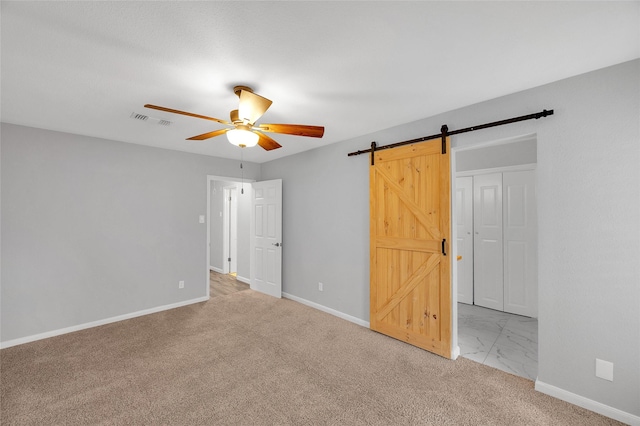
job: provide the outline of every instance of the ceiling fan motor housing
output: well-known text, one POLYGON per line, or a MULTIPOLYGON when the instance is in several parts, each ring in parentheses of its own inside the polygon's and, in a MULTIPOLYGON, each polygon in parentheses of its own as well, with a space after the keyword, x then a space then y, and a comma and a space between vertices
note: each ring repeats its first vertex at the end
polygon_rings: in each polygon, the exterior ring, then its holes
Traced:
POLYGON ((242 91, 246 91, 252 93, 253 93, 253 89, 247 86, 237 85, 239 86, 235 86, 233 90, 235 94, 239 97, 240 97, 242 91))

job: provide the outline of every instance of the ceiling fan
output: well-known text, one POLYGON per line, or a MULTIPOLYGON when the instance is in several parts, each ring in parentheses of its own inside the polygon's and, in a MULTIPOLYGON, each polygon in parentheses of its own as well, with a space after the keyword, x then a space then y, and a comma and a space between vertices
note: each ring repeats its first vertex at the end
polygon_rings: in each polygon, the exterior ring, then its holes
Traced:
POLYGON ((226 134, 229 142, 242 148, 255 146, 257 144, 267 151, 282 147, 279 143, 264 133, 265 132, 321 138, 324 133, 324 127, 317 126, 290 124, 262 124, 256 125, 256 121, 271 107, 272 101, 254 93, 252 89, 246 86, 236 86, 233 91, 239 98, 239 108, 230 112, 230 121, 159 106, 147 104, 143 107, 214 121, 231 127, 221 129, 188 138, 186 140, 203 140, 226 134))

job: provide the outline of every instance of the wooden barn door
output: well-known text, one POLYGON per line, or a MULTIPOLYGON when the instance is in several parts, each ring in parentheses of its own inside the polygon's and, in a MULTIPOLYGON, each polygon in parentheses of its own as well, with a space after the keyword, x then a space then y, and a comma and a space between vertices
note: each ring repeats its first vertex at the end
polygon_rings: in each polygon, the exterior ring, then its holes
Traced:
POLYGON ((374 164, 370 168, 370 325, 371 329, 448 358, 451 358, 451 292, 450 213, 450 171, 449 140, 447 139, 447 153, 443 155, 441 139, 374 152, 374 164))

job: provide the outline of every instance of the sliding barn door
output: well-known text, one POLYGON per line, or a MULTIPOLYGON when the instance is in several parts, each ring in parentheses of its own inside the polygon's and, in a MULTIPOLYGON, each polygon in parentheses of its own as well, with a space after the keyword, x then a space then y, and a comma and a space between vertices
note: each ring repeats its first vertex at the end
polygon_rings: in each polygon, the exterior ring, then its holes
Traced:
POLYGON ((370 325, 371 329, 448 358, 451 358, 451 259, 453 254, 449 253, 450 231, 450 163, 449 148, 442 154, 441 139, 375 152, 374 163, 370 168, 370 325))

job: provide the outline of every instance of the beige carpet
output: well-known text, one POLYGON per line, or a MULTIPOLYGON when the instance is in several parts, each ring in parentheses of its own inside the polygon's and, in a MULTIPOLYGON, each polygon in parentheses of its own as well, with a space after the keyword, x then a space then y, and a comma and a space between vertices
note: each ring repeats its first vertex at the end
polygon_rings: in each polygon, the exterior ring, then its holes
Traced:
POLYGON ((275 299, 247 290, 203 303, 1 350, 1 425, 85 425, 104 424, 151 425, 290 425, 360 425, 598 425, 619 423, 534 391, 532 382, 465 359, 450 361, 292 301, 275 299))

